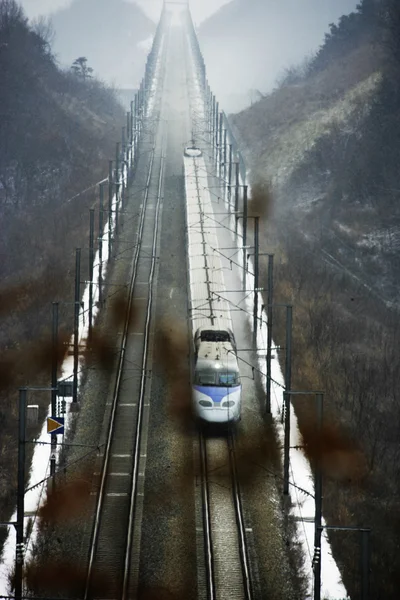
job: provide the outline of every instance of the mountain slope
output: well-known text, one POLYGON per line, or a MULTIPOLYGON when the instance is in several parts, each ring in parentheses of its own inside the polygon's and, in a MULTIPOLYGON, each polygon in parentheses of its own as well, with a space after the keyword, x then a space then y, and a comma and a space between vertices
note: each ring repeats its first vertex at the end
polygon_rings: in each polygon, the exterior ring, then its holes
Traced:
POLYGON ((202 24, 199 29, 199 37, 208 70, 209 78, 212 87, 223 107, 230 112, 238 110, 249 103, 249 93, 251 89, 259 89, 262 93, 271 91, 278 76, 284 68, 301 61, 321 44, 329 24, 355 8, 358 0, 335 0, 335 2, 315 0, 282 0, 278 3, 272 0, 233 0, 202 24))
POLYGON ((55 30, 54 50, 58 59, 63 65, 70 66, 77 57, 84 56, 88 59, 88 65, 93 68, 96 76, 108 82, 114 83, 119 87, 136 87, 142 77, 147 51, 143 43, 155 32, 155 24, 147 18, 139 7, 132 3, 121 0, 75 0, 70 6, 55 13, 52 17, 53 26, 55 30))
MULTIPOLYGON (((269 250, 275 252, 274 291, 279 301, 294 304, 292 384, 295 390, 324 389, 324 423, 335 430, 343 434, 343 453, 336 447, 330 456, 331 464, 324 476, 323 509, 328 525, 372 528, 374 540, 371 546, 370 596, 375 599, 398 600, 400 562, 398 553, 400 497, 399 470, 400 458, 398 389, 400 381, 399 309, 400 305, 400 194, 398 182, 398 167, 400 160, 400 7, 397 0, 362 0, 357 14, 340 19, 339 26, 332 26, 323 46, 306 74, 286 83, 253 106, 232 117, 231 121, 247 150, 248 165, 255 180, 262 178, 271 181, 275 203, 273 216, 260 227, 260 238, 269 250), (341 472, 345 455, 348 470, 341 472), (365 465, 356 467, 357 460, 365 465)), ((330 533, 333 551, 351 598, 360 598, 359 538, 330 533)), ((301 401, 296 408, 306 449, 315 413, 301 401)), ((274 314, 274 342, 285 345, 285 323, 277 310, 274 314)))
MULTIPOLYGON (((98 197, 98 186, 93 184, 107 177, 109 157, 115 154, 115 144, 126 121, 125 113, 116 100, 112 91, 95 80, 83 81, 73 74, 60 72, 54 63, 48 42, 31 28, 18 4, 11 1, 0 5, 0 221, 3 225, 0 240, 0 424, 0 510, 3 520, 7 521, 15 504, 17 481, 17 458, 15 448, 15 433, 18 427, 17 390, 20 385, 48 386, 51 352, 45 350, 51 318, 51 303, 65 298, 60 307, 60 329, 73 330, 72 315, 68 299, 73 297, 74 248, 88 248, 88 216, 98 197)), ((40 409, 39 424, 28 433, 30 439, 36 439, 48 409, 48 394, 39 394, 36 399, 40 409)), ((0 527, 0 558, 2 544, 8 529, 0 527)), ((33 444, 27 444, 27 460, 33 451, 33 444)))

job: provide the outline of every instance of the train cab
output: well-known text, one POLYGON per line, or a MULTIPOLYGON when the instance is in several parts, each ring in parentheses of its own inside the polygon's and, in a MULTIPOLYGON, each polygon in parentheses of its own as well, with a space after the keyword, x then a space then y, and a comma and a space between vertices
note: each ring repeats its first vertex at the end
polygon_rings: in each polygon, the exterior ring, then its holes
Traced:
POLYGON ((193 379, 193 392, 196 414, 202 420, 217 423, 221 423, 240 420, 241 410, 241 385, 240 374, 237 361, 235 339, 231 330, 222 330, 212 326, 197 330, 194 338, 195 354, 195 361, 193 379))

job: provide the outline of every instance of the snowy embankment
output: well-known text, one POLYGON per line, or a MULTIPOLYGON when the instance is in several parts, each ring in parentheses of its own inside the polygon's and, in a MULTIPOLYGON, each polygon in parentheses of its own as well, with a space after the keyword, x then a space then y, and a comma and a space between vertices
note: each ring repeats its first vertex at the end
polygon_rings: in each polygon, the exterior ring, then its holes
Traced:
MULTIPOLYGON (((305 573, 308 584, 307 600, 313 598, 314 575, 313 570, 314 540, 314 518, 315 510, 313 474, 309 463, 302 451, 295 448, 302 445, 302 439, 299 430, 297 418, 292 407, 290 414, 290 441, 289 492, 293 508, 291 513, 298 524, 297 533, 303 552, 305 573)), ((332 555, 330 544, 324 529, 321 544, 321 597, 325 600, 344 600, 348 598, 338 567, 332 555)), ((282 421, 284 379, 278 358, 272 360, 271 410, 282 450, 282 465, 283 463, 284 429, 282 421)), ((259 304, 258 321, 262 325, 257 329, 258 369, 262 374, 264 389, 266 390, 265 348, 267 348, 267 316, 259 304)), ((197 77, 193 81, 192 110, 196 119, 201 119, 206 123, 205 99, 197 77)), ((239 221, 237 227, 237 235, 235 235, 235 218, 229 205, 228 186, 225 185, 225 208, 230 217, 230 227, 233 244, 242 247, 242 228, 239 221)), ((254 293, 246 294, 246 309, 249 327, 253 331, 253 317, 254 293)), ((249 259, 246 274, 246 282, 242 289, 249 290, 254 289, 254 272, 253 261, 249 259)), ((244 273, 243 264, 243 252, 238 252, 240 267, 231 266, 239 270, 239 275, 243 282, 244 273)), ((195 61, 192 53, 191 58, 192 72, 196 74, 195 61)), ((206 170, 202 175, 207 182, 208 174, 206 170)), ((245 185, 246 181, 240 180, 240 185, 245 185)), ((235 143, 233 139, 228 139, 228 143, 235 143)))
MULTIPOLYGON (((45 419, 39 436, 35 442, 28 487, 25 494, 25 516, 24 531, 26 531, 27 519, 33 519, 32 526, 25 544, 27 562, 32 556, 32 552, 38 532, 38 511, 45 501, 47 496, 47 484, 50 473, 50 436, 47 432, 47 419, 45 419)), ((9 527, 8 536, 4 546, 0 568, 0 595, 7 595, 9 586, 9 575, 14 567, 16 538, 14 527, 9 527)), ((84 346, 87 338, 89 329, 88 314, 89 298, 89 284, 84 291, 79 318, 79 347, 84 346)), ((98 313, 99 287, 99 253, 97 252, 94 263, 93 288, 93 319, 95 320, 98 313)), ((62 363, 60 381, 73 381, 73 356, 68 356, 62 363)), ((73 415, 70 408, 72 398, 66 397, 66 411, 64 415, 65 432, 68 436, 68 433, 73 415)), ((103 242, 103 249, 102 266, 104 278, 109 258, 109 251, 108 244, 103 242)), ((116 210, 116 196, 114 195, 112 201, 113 208, 111 226, 111 238, 115 237, 114 233, 116 210)), ((78 394, 83 370, 83 359, 80 355, 78 370, 78 394)), ((102 239, 107 242, 109 234, 109 223, 107 222, 103 231, 102 239)), ((57 460, 63 448, 63 443, 59 441, 55 451, 57 460)), ((48 406, 47 418, 53 416, 50 404, 48 406)), ((12 517, 11 521, 16 521, 17 516, 16 511, 12 517)), ((69 347, 73 347, 73 336, 69 341, 69 347)), ((123 178, 125 186, 126 178, 126 171, 123 178)), ((28 391, 28 404, 29 402, 29 389, 28 391)))
MULTIPOLYGON (((35 442, 28 487, 25 494, 25 513, 24 532, 26 528, 28 519, 32 519, 32 525, 29 535, 26 540, 26 561, 30 561, 38 533, 38 513, 47 496, 47 484, 50 474, 50 436, 47 432, 47 417, 39 436, 35 442)), ((16 534, 13 526, 8 527, 8 536, 4 545, 0 566, 0 596, 5 596, 9 594, 9 578, 14 569, 16 541, 16 534)), ((115 227, 117 220, 117 210, 121 209, 120 203, 114 193, 112 200, 111 220, 106 222, 101 239, 102 247, 102 260, 101 264, 102 280, 106 278, 107 268, 110 257, 108 239, 112 242, 115 236, 115 227)), ((90 286, 88 283, 84 290, 79 318, 79 348, 85 345, 89 330, 88 313, 90 286)), ((151 115, 154 105, 154 97, 160 76, 161 62, 164 40, 163 36, 161 43, 149 96, 146 116, 151 115)), ((94 258, 93 278, 93 322, 98 313, 99 289, 100 259, 98 250, 94 258)), ((128 165, 132 165, 134 160, 134 147, 128 145, 122 160, 119 181, 121 186, 126 187, 128 178, 128 165)), ((67 381, 73 381, 73 356, 68 356, 62 364, 60 380, 67 381)), ((65 431, 67 436, 71 424, 73 415, 69 409, 73 398, 65 398, 66 402, 65 425, 65 431)), ((78 370, 78 394, 84 367, 84 359, 80 355, 78 370)), ((62 442, 56 448, 57 459, 63 448, 62 442)), ((15 523, 17 516, 15 511, 10 521, 15 523)), ((51 405, 49 405, 47 416, 52 417, 51 405)), ((73 347, 73 336, 69 342, 69 346, 73 347)))

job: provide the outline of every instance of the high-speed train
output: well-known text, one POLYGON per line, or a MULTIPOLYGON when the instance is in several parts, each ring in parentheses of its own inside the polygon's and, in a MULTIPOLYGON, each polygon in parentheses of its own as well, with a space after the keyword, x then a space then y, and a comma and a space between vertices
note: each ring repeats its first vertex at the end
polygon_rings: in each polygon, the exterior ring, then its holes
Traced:
POLYGON ((187 242, 190 289, 190 316, 192 329, 194 354, 192 381, 194 409, 198 418, 211 423, 225 423, 238 421, 241 416, 241 385, 236 346, 233 330, 229 303, 226 299, 224 277, 215 226, 214 213, 207 182, 207 171, 202 151, 194 146, 185 149, 184 154, 185 185, 186 191, 187 242))
POLYGON ((239 421, 241 411, 241 385, 234 338, 231 331, 217 329, 217 327, 212 325, 197 329, 194 337, 195 353, 195 359, 193 379, 193 396, 197 417, 210 422, 218 422, 239 421))

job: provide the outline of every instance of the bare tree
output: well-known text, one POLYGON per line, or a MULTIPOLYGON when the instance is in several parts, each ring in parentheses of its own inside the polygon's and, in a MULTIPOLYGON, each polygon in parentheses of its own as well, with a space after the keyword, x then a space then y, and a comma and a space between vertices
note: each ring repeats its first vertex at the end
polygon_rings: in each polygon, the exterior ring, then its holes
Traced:
POLYGON ((0 30, 7 32, 12 27, 16 24, 21 23, 21 22, 25 24, 27 20, 24 14, 22 7, 15 2, 15 0, 0 0, 0 30))
POLYGON ((32 28, 35 33, 47 44, 49 48, 52 46, 55 38, 55 33, 51 19, 42 16, 32 21, 32 28))

